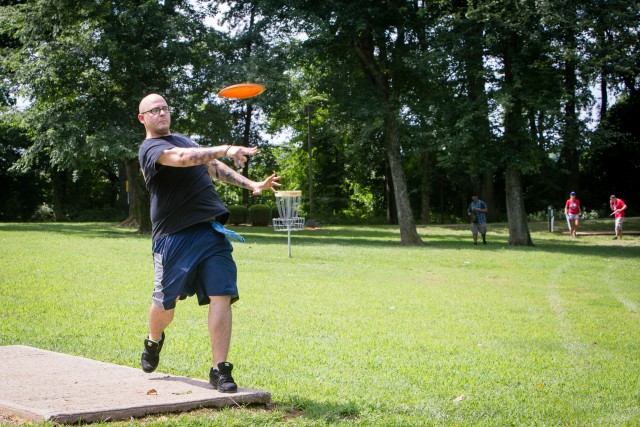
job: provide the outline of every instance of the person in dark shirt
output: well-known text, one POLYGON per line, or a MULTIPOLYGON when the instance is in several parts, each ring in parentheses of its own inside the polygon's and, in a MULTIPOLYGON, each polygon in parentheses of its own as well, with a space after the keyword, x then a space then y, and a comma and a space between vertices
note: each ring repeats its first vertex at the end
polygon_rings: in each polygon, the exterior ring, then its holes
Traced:
POLYGON ((163 97, 157 94, 150 94, 140 101, 138 119, 145 127, 146 137, 139 149, 139 161, 151 199, 152 245, 154 268, 154 289, 149 316, 149 336, 144 341, 144 350, 141 357, 141 368, 149 374, 158 367, 160 353, 165 339, 165 330, 173 318, 177 301, 196 294, 200 305, 209 305, 208 326, 212 350, 212 367, 209 373, 210 382, 219 392, 232 393, 238 390, 232 375, 233 365, 227 361, 231 338, 232 320, 231 306, 239 297, 237 286, 237 268, 232 256, 233 247, 226 236, 236 234, 223 227, 230 214, 213 186, 212 178, 250 190, 257 196, 266 190, 275 192, 280 177, 274 174, 260 182, 252 181, 217 159, 224 157, 233 160, 237 167, 243 167, 248 157, 257 153, 257 147, 249 147, 226 145, 211 147, 200 147, 187 136, 170 132, 171 115, 169 106, 163 97))
POLYGON ((483 243, 486 245, 486 213, 489 211, 486 203, 478 198, 478 196, 474 194, 472 197, 472 202, 469 204, 467 213, 471 220, 473 244, 477 246, 478 231, 481 234, 483 243))

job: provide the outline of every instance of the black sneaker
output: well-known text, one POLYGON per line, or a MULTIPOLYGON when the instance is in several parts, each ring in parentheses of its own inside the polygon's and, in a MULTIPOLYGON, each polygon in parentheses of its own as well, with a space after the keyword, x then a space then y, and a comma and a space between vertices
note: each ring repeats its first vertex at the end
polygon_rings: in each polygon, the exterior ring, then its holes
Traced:
POLYGON ((218 364, 217 369, 211 368, 210 373, 210 384, 216 389, 220 392, 225 393, 235 393, 237 390, 237 386, 231 374, 233 367, 232 363, 227 362, 223 362, 218 364))
POLYGON ((148 339, 144 339, 144 350, 141 356, 141 366, 143 371, 147 373, 151 373, 157 368, 159 361, 159 355, 162 348, 165 337, 164 331, 161 339, 159 342, 155 342, 148 339))

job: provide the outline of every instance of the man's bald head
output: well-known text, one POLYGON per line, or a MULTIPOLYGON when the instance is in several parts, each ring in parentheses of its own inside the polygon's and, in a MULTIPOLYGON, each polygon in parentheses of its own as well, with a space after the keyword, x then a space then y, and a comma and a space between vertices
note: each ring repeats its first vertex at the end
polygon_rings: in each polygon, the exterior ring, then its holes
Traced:
POLYGON ((166 104, 165 100, 164 99, 161 95, 154 93, 148 95, 142 99, 139 105, 139 113, 142 114, 142 113, 151 109, 156 102, 160 101, 166 104))

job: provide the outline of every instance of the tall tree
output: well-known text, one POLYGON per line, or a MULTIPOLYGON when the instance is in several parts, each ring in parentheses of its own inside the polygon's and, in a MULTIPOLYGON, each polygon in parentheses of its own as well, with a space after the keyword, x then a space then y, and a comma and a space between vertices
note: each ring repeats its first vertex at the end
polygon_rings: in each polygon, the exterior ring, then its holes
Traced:
POLYGON ((15 85, 30 102, 23 114, 23 126, 33 137, 34 142, 21 159, 23 166, 28 168, 32 159, 45 154, 54 169, 72 171, 85 169, 87 164, 125 162, 132 191, 133 210, 143 232, 149 231, 148 204, 144 199, 146 192, 137 190, 142 188, 137 167, 137 147, 144 136, 136 118, 139 99, 150 92, 159 92, 167 96, 175 109, 174 119, 179 122, 191 108, 190 88, 198 84, 198 60, 208 53, 203 47, 205 32, 199 16, 188 1, 140 2, 133 0, 82 3, 36 0, 4 9, 3 22, 10 25, 4 29, 23 44, 4 59, 14 72, 15 85))
MULTIPOLYGON (((401 105, 399 95, 395 90, 394 81, 402 79, 402 53, 410 37, 407 33, 407 23, 414 11, 401 0, 384 3, 342 1, 327 3, 311 3, 304 0, 287 4, 287 8, 298 16, 309 39, 301 46, 331 64, 335 78, 353 81, 354 76, 362 76, 357 88, 362 89, 375 100, 376 109, 370 108, 371 121, 380 121, 385 158, 389 168, 401 237, 401 245, 419 245, 423 243, 417 232, 410 203, 403 161, 401 142, 401 105)), ((354 96, 353 91, 347 91, 346 96, 354 96)))
POLYGON ((499 104, 502 110, 502 162, 505 172, 505 193, 509 230, 509 244, 517 246, 532 246, 525 207, 525 196, 522 178, 524 174, 535 172, 539 169, 544 153, 531 133, 527 124, 528 111, 536 111, 539 100, 537 84, 544 85, 543 75, 536 68, 539 63, 547 63, 549 54, 547 39, 540 15, 534 1, 514 1, 500 2, 492 0, 481 1, 477 12, 482 14, 487 21, 488 36, 490 39, 489 52, 500 64, 498 71, 502 76, 497 94, 499 104))

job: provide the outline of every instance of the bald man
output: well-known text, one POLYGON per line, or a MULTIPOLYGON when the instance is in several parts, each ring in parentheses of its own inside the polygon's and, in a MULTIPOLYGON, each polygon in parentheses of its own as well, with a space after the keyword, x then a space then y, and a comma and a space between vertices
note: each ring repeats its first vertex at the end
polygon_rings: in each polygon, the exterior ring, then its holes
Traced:
POLYGON ((237 167, 243 167, 249 156, 256 154, 258 148, 227 145, 201 148, 187 136, 171 132, 171 109, 160 94, 150 94, 140 101, 138 119, 145 127, 146 137, 139 149, 139 161, 151 199, 152 245, 154 268, 154 288, 149 316, 149 336, 144 341, 144 350, 141 357, 141 366, 144 372, 153 372, 159 364, 159 355, 165 341, 165 330, 172 321, 177 301, 196 295, 200 305, 208 305, 208 331, 211 339, 212 365, 209 375, 211 385, 220 392, 231 393, 238 391, 232 375, 233 365, 227 361, 230 346, 232 323, 231 305, 239 298, 237 286, 237 270, 232 254, 233 248, 227 236, 236 234, 223 227, 230 214, 214 187, 211 178, 249 190, 258 195, 265 191, 275 191, 274 187, 280 185, 278 176, 274 174, 260 182, 250 180, 217 159, 225 157, 235 162, 237 167))

